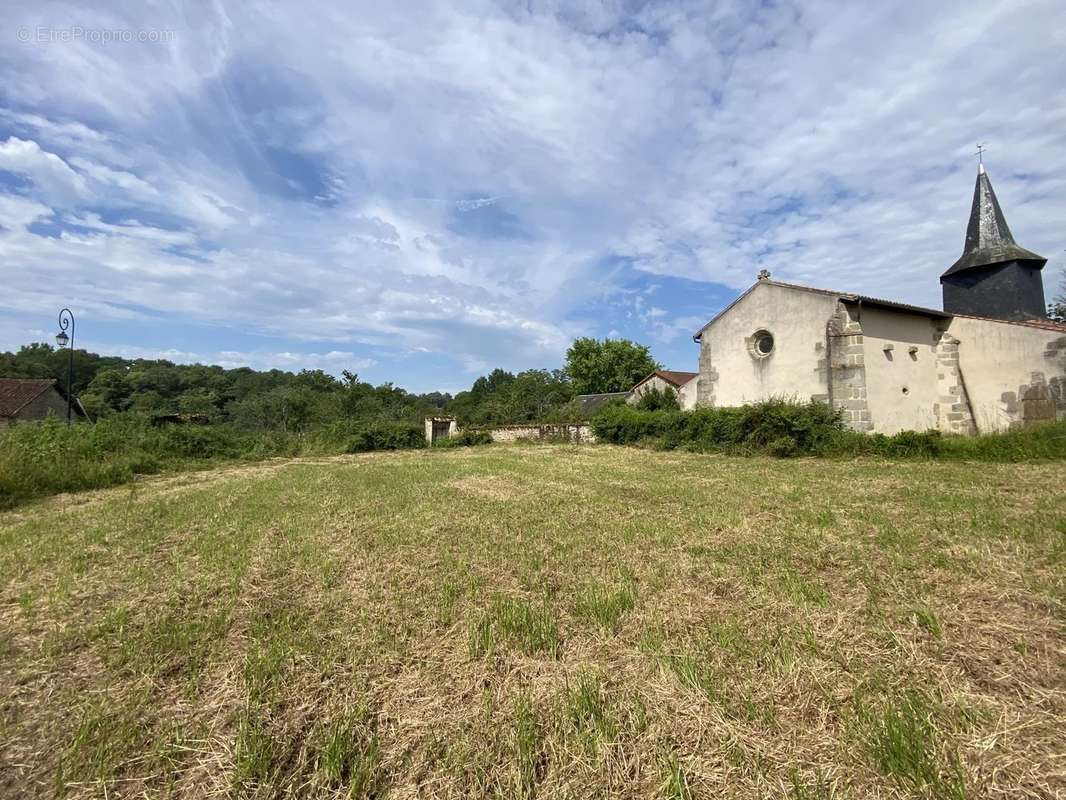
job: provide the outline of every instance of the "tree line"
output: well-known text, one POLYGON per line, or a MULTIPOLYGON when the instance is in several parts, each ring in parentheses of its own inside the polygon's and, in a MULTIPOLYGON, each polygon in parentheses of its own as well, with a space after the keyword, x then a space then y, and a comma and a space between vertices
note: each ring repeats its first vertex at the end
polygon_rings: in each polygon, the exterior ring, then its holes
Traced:
MULTIPOLYGON (((172 414, 185 414, 250 428, 302 431, 340 420, 415 422, 434 414, 455 415, 465 426, 578 419, 573 399, 580 394, 625 391, 660 365, 651 356, 648 347, 626 340, 581 338, 567 350, 565 365, 555 370, 531 369, 515 373, 498 368, 475 380, 470 388, 455 395, 439 392, 413 394, 388 382, 375 386, 346 370, 338 377, 318 369, 295 372, 174 363, 163 359, 128 359, 75 349, 72 390, 92 419, 125 413, 153 417, 172 414)), ((65 394, 69 352, 42 342, 21 347, 17 352, 0 352, 0 377, 53 378, 65 394)))

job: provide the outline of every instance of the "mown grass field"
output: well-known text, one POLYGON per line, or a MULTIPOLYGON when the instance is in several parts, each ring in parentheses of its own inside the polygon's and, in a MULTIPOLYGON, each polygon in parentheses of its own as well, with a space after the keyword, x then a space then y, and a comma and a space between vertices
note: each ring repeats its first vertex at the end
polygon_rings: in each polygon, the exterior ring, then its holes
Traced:
POLYGON ((1066 634, 1063 626, 1066 565, 1066 466, 734 458, 595 446, 494 446, 279 462, 152 479, 119 488, 58 497, 0 514, 0 795, 7 797, 721 797, 864 798, 1052 797, 1066 793, 1066 634))

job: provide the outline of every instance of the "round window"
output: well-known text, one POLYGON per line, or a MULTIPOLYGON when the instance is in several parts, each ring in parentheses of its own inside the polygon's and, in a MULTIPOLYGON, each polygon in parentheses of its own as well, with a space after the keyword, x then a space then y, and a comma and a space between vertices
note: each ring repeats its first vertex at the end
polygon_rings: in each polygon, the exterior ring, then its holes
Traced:
POLYGON ((758 357, 765 357, 770 355, 774 349, 774 338, 770 332, 762 330, 755 333, 752 339, 753 353, 758 357))

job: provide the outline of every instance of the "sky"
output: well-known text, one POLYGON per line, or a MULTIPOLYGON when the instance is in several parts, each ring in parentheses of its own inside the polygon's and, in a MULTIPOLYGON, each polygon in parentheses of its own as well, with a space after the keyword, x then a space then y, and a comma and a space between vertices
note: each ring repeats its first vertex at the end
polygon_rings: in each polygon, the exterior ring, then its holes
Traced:
POLYGON ((690 336, 768 268, 775 279, 940 307, 939 275, 960 255, 977 166, 975 143, 985 141, 987 169, 1018 244, 1049 258, 1044 280, 1050 296, 1066 259, 1066 3, 1049 2, 535 2, 154 3, 8 3, 0 35, 0 350, 54 337, 60 307, 75 311, 77 346, 103 353, 259 368, 351 370, 373 383, 389 381, 414 391, 459 391, 490 369, 556 368, 576 336, 625 337, 648 345, 667 369, 696 370, 699 351, 690 336))

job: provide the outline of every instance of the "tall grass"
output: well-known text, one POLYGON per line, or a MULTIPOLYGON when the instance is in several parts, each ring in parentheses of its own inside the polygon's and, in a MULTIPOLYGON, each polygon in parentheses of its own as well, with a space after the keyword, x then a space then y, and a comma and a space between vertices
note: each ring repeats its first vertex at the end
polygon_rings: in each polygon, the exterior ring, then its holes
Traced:
POLYGON ((68 425, 53 418, 38 424, 17 424, 0 432, 0 508, 11 507, 34 497, 117 485, 131 480, 136 476, 212 465, 235 460, 254 460, 282 456, 340 453, 422 446, 422 429, 416 425, 338 422, 308 433, 244 429, 226 424, 154 426, 146 419, 130 415, 117 415, 93 424, 68 425))

